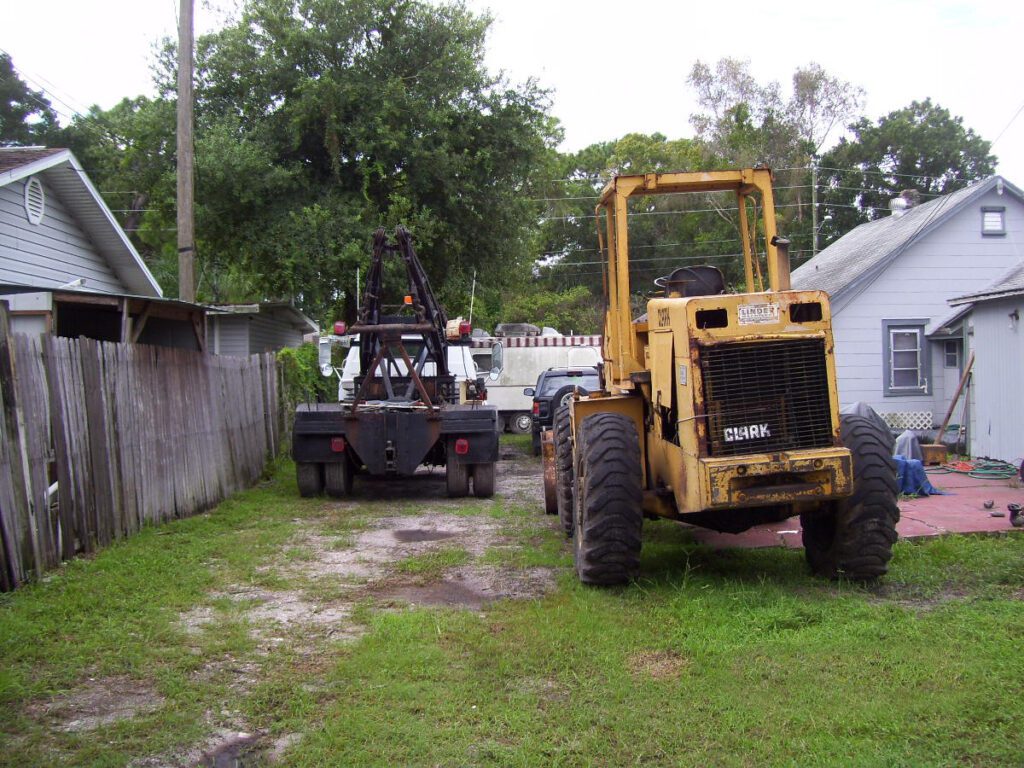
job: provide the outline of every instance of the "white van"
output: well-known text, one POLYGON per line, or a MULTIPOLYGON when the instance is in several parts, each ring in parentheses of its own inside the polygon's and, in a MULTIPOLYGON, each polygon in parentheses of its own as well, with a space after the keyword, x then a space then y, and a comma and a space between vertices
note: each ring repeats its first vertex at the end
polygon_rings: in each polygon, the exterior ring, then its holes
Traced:
MULTIPOLYGON (((359 339, 356 335, 349 338, 350 349, 340 372, 340 377, 338 395, 339 401, 352 399, 355 395, 354 380, 361 372, 359 339)), ((449 373, 453 375, 457 384, 465 380, 475 381, 479 374, 475 366, 469 347, 464 345, 447 344, 447 357, 449 373)), ((403 336, 403 344, 411 359, 415 359, 423 343, 423 337, 417 334, 403 336)), ((424 365, 423 376, 428 377, 436 375, 436 365, 431 361, 424 365)), ((398 360, 393 373, 398 376, 408 376, 404 361, 398 360)), ((381 375, 378 369, 376 376, 381 375)))
POLYGON ((507 429, 512 432, 522 434, 530 433, 532 426, 532 398, 523 394, 524 388, 534 387, 540 374, 550 368, 584 368, 598 365, 601 361, 601 335, 553 336, 552 335, 517 337, 476 337, 471 340, 472 355, 478 369, 487 372, 487 403, 497 406, 499 413, 499 430, 507 429))

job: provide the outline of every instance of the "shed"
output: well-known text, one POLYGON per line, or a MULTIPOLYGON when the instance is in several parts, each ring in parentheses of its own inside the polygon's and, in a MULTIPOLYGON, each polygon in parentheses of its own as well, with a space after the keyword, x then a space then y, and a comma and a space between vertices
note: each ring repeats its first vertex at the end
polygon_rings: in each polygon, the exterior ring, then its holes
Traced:
POLYGON ((831 295, 838 385, 842 404, 864 401, 885 417, 894 428, 931 429, 943 417, 963 370, 966 327, 961 312, 951 310, 947 302, 952 298, 983 289, 1021 260, 1024 229, 1024 192, 1001 177, 994 176, 960 190, 905 210, 896 206, 892 214, 857 227, 792 272, 793 288, 826 290, 831 295))
POLYGON ((299 346, 306 335, 319 333, 319 326, 291 304, 286 302, 265 302, 263 303, 219 305, 212 307, 208 319, 211 351, 216 354, 241 356, 299 346))
POLYGON ((1024 410, 1021 406, 1024 378, 1024 332, 1021 328, 1021 317, 1024 313, 1024 260, 980 291, 956 297, 949 302, 965 315, 969 345, 975 356, 971 379, 970 412, 971 453, 978 456, 1007 461, 1019 466, 1024 458, 1024 410))

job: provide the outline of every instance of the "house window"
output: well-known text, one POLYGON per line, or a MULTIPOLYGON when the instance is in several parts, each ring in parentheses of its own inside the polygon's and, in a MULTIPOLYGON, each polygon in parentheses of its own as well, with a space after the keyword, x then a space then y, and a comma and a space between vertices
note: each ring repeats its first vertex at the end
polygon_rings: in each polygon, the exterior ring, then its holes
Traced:
POLYGON ((959 368, 959 343, 951 340, 944 341, 944 368, 959 368))
POLYGON ((1005 219, 1005 207, 999 207, 987 206, 982 208, 982 236, 997 236, 1006 234, 1005 219))
POLYGON ((890 396, 930 395, 930 383, 929 378, 930 364, 929 351, 924 332, 927 320, 883 320, 883 345, 884 395, 890 396))

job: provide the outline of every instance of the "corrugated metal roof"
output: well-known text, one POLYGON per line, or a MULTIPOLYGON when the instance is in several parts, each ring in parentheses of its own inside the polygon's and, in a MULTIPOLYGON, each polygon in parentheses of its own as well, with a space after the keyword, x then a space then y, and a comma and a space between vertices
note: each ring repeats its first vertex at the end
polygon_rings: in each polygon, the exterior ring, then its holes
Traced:
POLYGON ((1020 294, 1024 294, 1024 262, 1021 262, 1010 269, 982 291, 957 297, 949 301, 950 305, 955 306, 966 303, 971 303, 1020 294))
POLYGON ((256 314, 264 313, 278 317, 286 324, 303 333, 319 333, 319 325, 289 302, 260 302, 262 303, 226 304, 211 305, 211 314, 225 314, 229 315, 256 314))
POLYGON ((163 296, 162 290, 108 207, 72 153, 65 149, 17 148, 0 148, 0 187, 30 176, 39 175, 70 211, 80 226, 130 293, 142 296, 163 296))
POLYGON ((912 208, 900 216, 888 216, 860 225, 792 272, 793 289, 822 289, 828 292, 834 300, 850 289, 877 276, 896 257, 974 199, 984 194, 1002 181, 1005 190, 1024 202, 1024 193, 997 175, 963 189, 912 208))

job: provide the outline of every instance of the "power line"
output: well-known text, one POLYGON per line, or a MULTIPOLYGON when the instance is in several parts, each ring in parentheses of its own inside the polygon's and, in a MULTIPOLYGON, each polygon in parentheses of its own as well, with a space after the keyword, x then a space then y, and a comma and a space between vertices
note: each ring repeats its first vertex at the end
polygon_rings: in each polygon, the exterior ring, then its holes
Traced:
POLYGON ((1000 140, 1024 109, 1024 103, 1022 103, 1010 120, 991 144, 990 148, 996 144, 1000 140))

